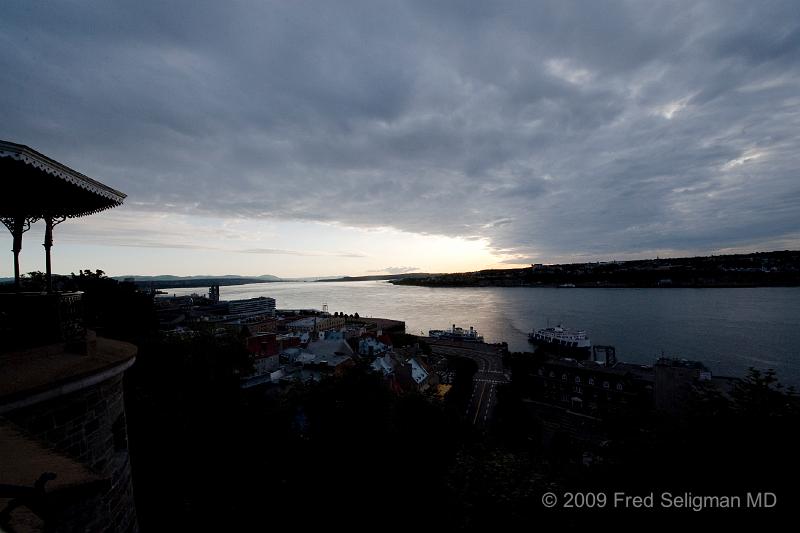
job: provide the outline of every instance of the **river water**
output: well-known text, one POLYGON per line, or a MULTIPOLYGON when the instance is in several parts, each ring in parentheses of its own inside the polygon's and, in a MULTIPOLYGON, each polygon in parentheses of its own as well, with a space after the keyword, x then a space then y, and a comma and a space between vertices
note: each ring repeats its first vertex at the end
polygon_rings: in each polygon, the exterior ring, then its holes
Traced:
MULTIPOLYGON (((533 329, 561 323, 566 327, 586 330, 594 344, 614 344, 619 360, 649 364, 662 354, 704 362, 717 375, 741 375, 750 367, 775 369, 781 382, 800 388, 800 288, 670 289, 534 288, 435 288, 393 285, 384 281, 360 282, 282 282, 220 287, 222 300, 268 296, 275 298, 278 309, 318 308, 327 303, 329 311, 404 320, 408 333, 418 334, 433 329, 445 329, 454 324, 464 327, 474 326, 487 342, 507 341, 512 351, 530 350, 526 335, 533 329)), ((165 289, 170 294, 190 294, 204 289, 165 289)))

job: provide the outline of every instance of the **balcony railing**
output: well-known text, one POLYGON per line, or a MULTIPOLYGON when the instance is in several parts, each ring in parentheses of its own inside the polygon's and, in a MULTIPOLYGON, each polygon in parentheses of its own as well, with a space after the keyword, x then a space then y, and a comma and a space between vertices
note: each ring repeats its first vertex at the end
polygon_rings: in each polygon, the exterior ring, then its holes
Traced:
POLYGON ((73 346, 77 348, 85 341, 86 335, 83 307, 82 292, 18 292, 0 294, 0 352, 4 352, 57 343, 67 343, 68 347, 73 346))

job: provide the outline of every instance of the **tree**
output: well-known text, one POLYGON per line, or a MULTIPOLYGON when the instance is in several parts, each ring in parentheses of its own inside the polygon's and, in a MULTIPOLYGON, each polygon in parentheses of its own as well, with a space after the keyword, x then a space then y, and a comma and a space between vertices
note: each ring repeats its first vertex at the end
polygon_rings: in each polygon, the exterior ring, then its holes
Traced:
POLYGON ((138 290, 135 284, 128 282, 121 282, 106 276, 104 271, 84 269, 77 274, 73 273, 62 285, 66 290, 83 291, 83 302, 86 325, 104 336, 133 341, 140 340, 155 333, 157 324, 152 295, 138 290))
POLYGON ((771 417, 792 414, 797 410, 792 400, 794 393, 794 387, 785 388, 779 381, 773 368, 763 372, 751 366, 746 377, 736 383, 731 393, 733 401, 733 407, 738 413, 748 416, 764 416, 771 417))

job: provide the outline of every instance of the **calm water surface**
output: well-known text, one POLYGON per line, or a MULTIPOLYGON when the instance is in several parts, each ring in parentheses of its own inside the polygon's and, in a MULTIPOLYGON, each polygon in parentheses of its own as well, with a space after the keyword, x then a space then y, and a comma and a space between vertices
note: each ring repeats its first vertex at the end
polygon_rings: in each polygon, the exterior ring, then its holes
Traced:
MULTIPOLYGON (((528 350, 527 333, 532 329, 561 323, 565 326, 587 330, 594 344, 616 345, 618 359, 650 365, 661 354, 703 361, 717 375, 742 375, 748 367, 774 368, 782 382, 800 387, 800 288, 674 289, 457 288, 435 288, 392 285, 383 281, 362 282, 283 282, 221 287, 221 299, 232 299, 268 296, 275 298, 278 308, 320 308, 327 302, 329 311, 405 320, 408 333, 426 332, 430 329, 444 329, 455 323, 464 327, 473 326, 490 342, 506 341, 512 351, 528 350)), ((171 294, 190 294, 204 289, 166 289, 171 294)))

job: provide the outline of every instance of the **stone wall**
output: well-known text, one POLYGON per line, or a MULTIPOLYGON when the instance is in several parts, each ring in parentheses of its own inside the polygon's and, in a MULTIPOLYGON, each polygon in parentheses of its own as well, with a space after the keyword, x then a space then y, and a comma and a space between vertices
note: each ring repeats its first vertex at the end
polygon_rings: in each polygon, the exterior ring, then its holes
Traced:
POLYGON ((103 531, 136 532, 137 528, 130 471, 122 382, 123 376, 121 372, 101 382, 73 392, 7 413, 5 417, 26 430, 29 434, 82 463, 110 482, 108 491, 100 495, 99 502, 88 500, 82 505, 91 505, 93 509, 74 509, 75 514, 88 514, 94 517, 92 523, 86 525, 86 531, 103 531))

